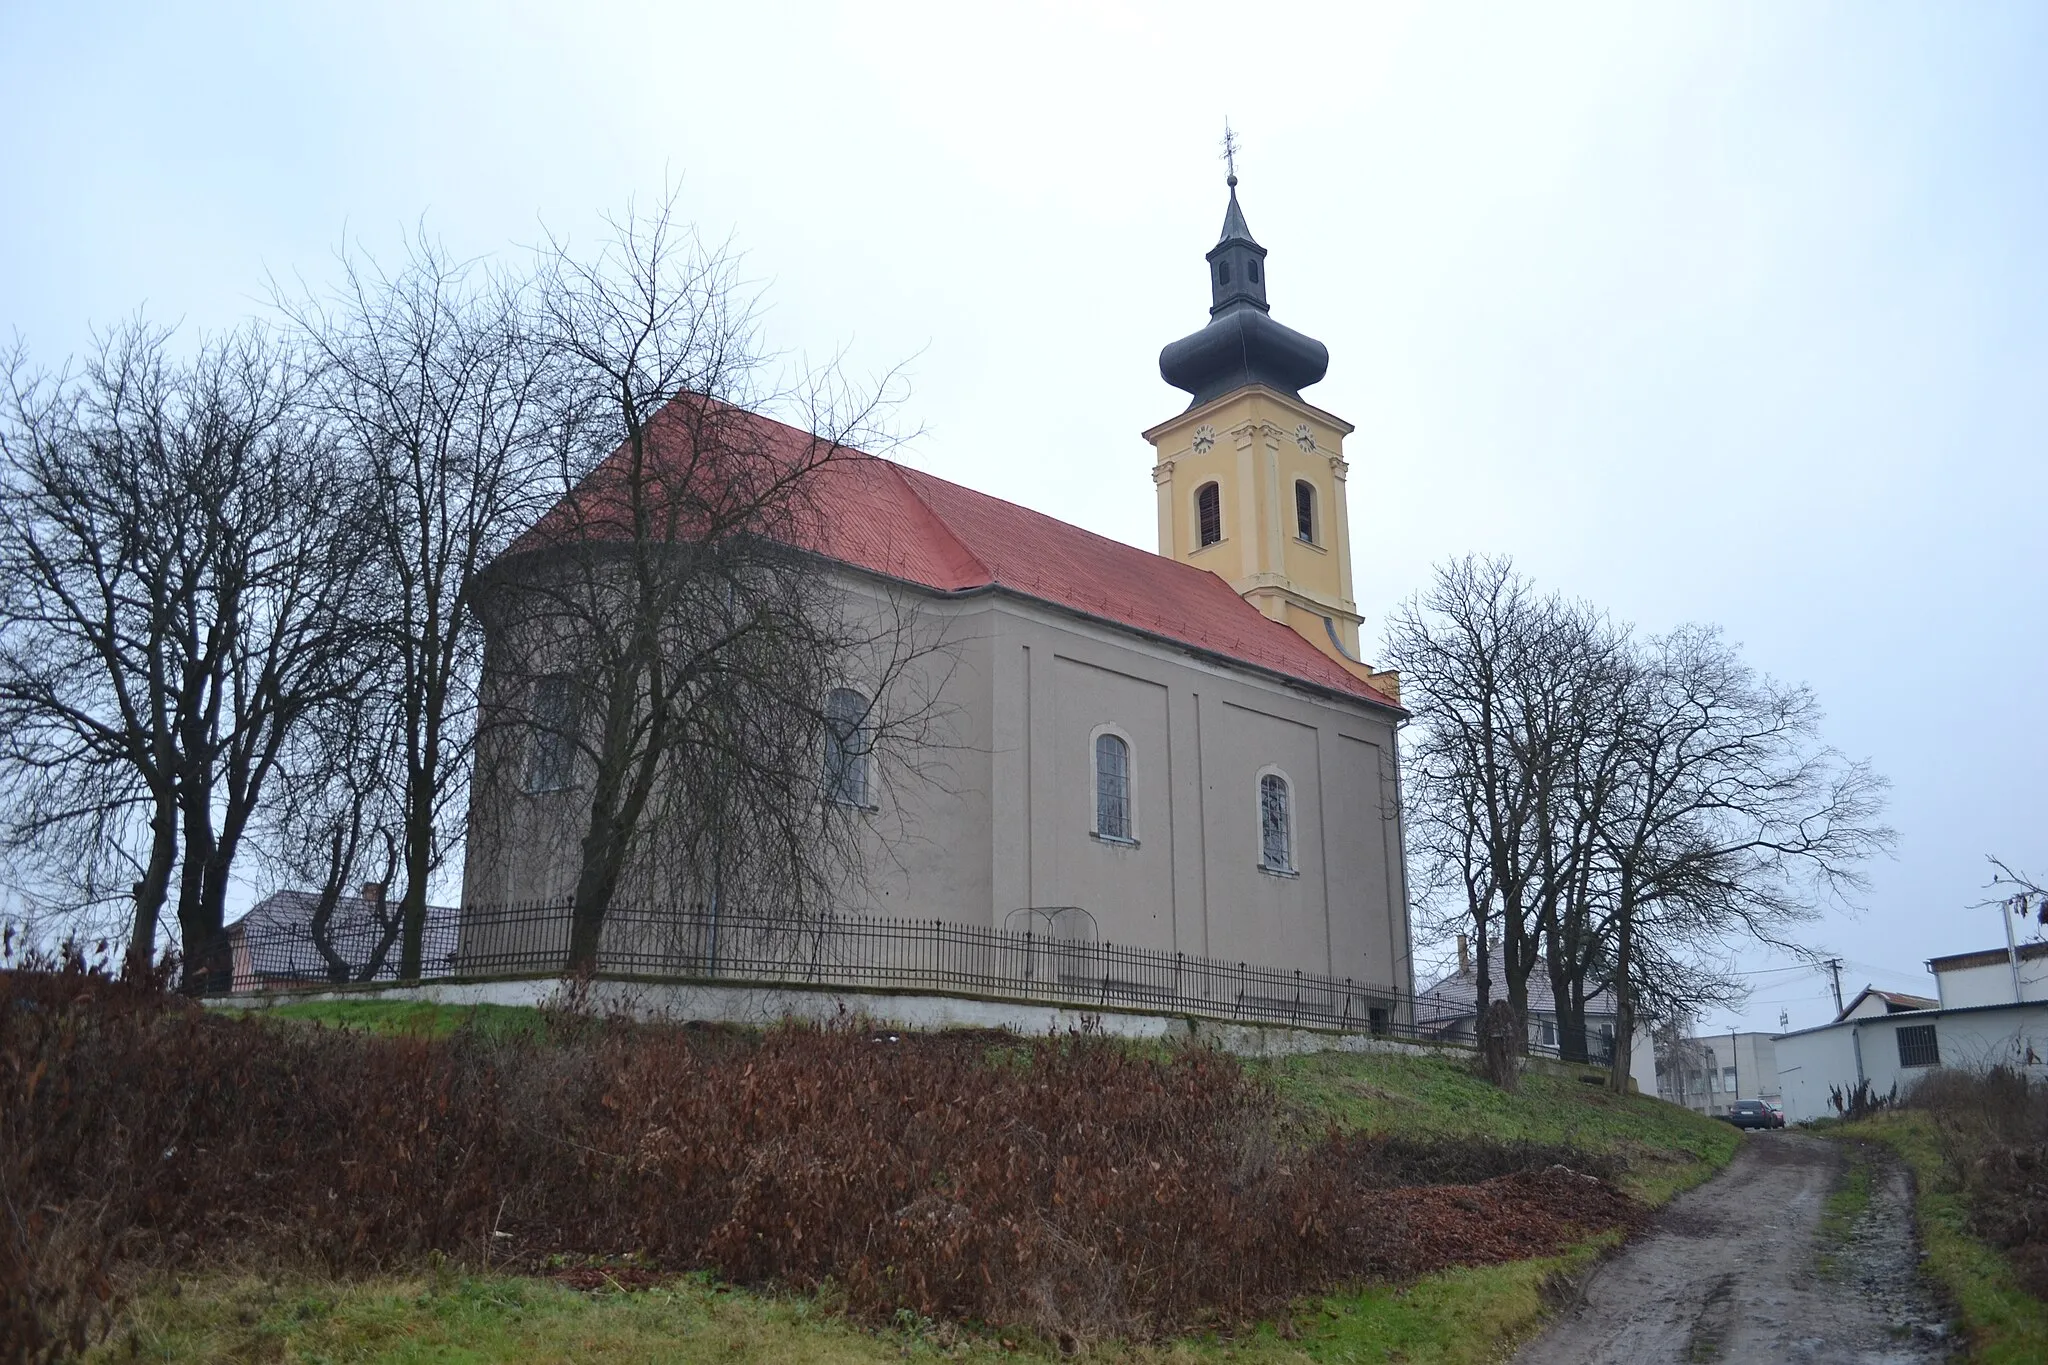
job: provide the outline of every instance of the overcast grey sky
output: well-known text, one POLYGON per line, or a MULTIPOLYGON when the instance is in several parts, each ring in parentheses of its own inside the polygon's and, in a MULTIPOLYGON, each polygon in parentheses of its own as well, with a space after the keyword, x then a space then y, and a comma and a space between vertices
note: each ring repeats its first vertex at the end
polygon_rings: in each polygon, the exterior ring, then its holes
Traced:
MULTIPOLYGON (((0 14, 0 322, 54 360, 132 310, 210 328, 254 312, 266 272, 323 279, 344 233, 384 250, 419 216, 459 251, 502 251, 680 181, 685 209, 713 237, 731 236, 768 292, 775 341, 817 356, 846 345, 859 370, 911 359, 913 464, 1149 548, 1155 508, 1142 430, 1185 404, 1156 377, 1157 349, 1205 319, 1204 252, 1224 210, 1216 141, 1226 114, 1244 137, 1242 203, 1269 258, 1275 316, 1329 344, 1331 376, 1306 396, 1358 425, 1348 445, 1357 587, 1368 635, 1439 559, 1471 550, 1510 552, 1534 576, 1655 631, 1687 619, 1721 623, 1760 668, 1818 689, 1834 743, 1891 777, 1900 843, 1858 916, 1831 914, 1814 935, 1849 959, 1845 985, 1924 986, 1923 958, 1999 942, 1996 914, 1974 909, 1990 851, 2048 871, 2048 529, 2048 147, 2048 6, 2033 4, 1366 5, 894 4, 437 4, 8 4, 0 14)), ((1809 973, 1759 975, 1751 1023, 1822 1023, 1826 987, 1809 973)))

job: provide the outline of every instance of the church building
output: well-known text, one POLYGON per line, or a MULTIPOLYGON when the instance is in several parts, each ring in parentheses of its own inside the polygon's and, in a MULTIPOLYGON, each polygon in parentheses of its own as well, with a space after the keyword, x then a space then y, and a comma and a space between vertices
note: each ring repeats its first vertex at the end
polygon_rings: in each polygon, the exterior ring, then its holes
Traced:
MULTIPOLYGON (((862 455, 836 468, 829 515, 813 547, 852 582, 885 586, 944 623, 950 660, 940 685, 950 726, 940 783, 884 785, 837 773, 890 826, 915 832, 880 859, 843 913, 1005 928, 1023 923, 1101 942, 1364 982, 1405 1003, 1414 990, 1395 733, 1405 717, 1396 676, 1362 661, 1347 499, 1346 422, 1302 397, 1328 370, 1327 348, 1271 316, 1266 248, 1253 238, 1232 177, 1220 238, 1207 253, 1208 323, 1162 350, 1159 373, 1191 401, 1146 432, 1157 511, 1157 553, 1130 546, 889 460, 862 455)), ((492 905, 565 894, 576 873, 535 829, 574 817, 555 790, 474 791, 464 905, 492 905)), ((1119 481, 1140 497, 1137 462, 1119 481)))

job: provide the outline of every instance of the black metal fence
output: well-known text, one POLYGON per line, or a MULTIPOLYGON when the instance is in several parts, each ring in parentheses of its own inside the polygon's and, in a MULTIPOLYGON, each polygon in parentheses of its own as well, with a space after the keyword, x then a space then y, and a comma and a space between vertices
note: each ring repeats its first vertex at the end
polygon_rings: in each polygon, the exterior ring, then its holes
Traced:
MULTIPOLYGON (((1093 940, 943 921, 851 917, 809 922, 690 909, 656 911, 621 904, 606 914, 592 971, 597 977, 880 990, 932 990, 1001 1000, 1100 1009, 1136 1009, 1215 1019, 1328 1027, 1398 1037, 1432 1037, 1447 1020, 1434 1001, 1368 982, 1093 940)), ((563 973, 568 967, 573 913, 566 901, 463 908, 453 922, 436 925, 422 964, 422 980, 490 979, 563 973)), ((209 983, 214 990, 313 989, 346 980, 390 980, 389 954, 373 967, 382 939, 369 927, 345 926, 329 932, 323 953, 306 924, 250 925, 235 946, 233 978, 216 972, 209 983), (364 975, 337 973, 334 960, 362 964, 364 975)))

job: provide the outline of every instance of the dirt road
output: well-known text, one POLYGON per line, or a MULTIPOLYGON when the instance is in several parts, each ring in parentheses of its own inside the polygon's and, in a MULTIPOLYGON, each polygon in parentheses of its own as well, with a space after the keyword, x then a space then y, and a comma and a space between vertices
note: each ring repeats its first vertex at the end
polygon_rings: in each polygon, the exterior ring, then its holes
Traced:
POLYGON ((1919 1274, 1908 1179, 1896 1160, 1873 1148, 1853 1153, 1869 1172, 1869 1205, 1847 1230, 1822 1231, 1821 1218, 1827 1196, 1841 1181, 1852 1155, 1840 1144, 1794 1133, 1751 1134, 1726 1172, 1670 1204, 1646 1234, 1592 1274, 1579 1303, 1515 1357, 1515 1365, 1659 1365, 1663 1362, 1782 1361, 1829 1365, 1915 1365, 1948 1359, 1942 1312, 1919 1274))

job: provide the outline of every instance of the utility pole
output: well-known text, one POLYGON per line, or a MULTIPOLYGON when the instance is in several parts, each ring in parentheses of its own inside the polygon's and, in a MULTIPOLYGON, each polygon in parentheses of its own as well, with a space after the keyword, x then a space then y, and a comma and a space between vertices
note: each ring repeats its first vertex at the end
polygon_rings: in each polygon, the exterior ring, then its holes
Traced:
POLYGON ((1840 979, 1841 959, 1837 958, 1826 959, 1824 964, 1831 974, 1833 995, 1838 1019, 1843 1009, 1843 1003, 1840 979))
MULTIPOLYGON (((2014 998, 2014 1003, 2020 1003, 2022 999, 2021 981, 2013 923, 2013 900, 1999 903, 2000 915, 2005 932, 2014 998)), ((2025 913, 2025 898, 2017 898, 2020 902, 2018 909, 2021 914, 2025 913)))

